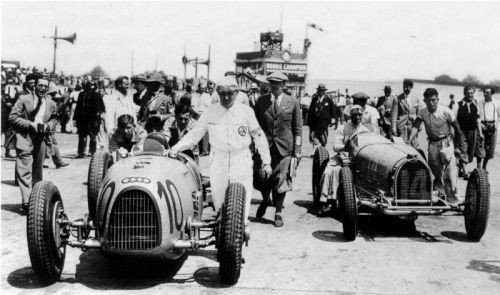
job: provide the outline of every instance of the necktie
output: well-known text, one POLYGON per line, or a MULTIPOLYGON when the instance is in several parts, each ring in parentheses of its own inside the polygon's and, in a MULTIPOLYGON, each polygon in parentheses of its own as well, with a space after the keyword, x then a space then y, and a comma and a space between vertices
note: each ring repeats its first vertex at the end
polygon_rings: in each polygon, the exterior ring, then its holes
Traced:
POLYGON ((273 107, 274 107, 274 111, 275 115, 277 113, 279 108, 278 102, 278 98, 276 95, 274 98, 274 102, 273 107))

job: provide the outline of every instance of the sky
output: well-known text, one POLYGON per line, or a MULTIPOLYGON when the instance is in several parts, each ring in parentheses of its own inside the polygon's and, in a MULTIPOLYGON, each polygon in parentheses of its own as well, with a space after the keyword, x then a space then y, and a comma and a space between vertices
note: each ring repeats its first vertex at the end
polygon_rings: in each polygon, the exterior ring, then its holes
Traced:
MULTIPOLYGON (((234 61, 237 52, 253 50, 261 32, 280 29, 280 14, 283 13, 282 26, 286 46, 291 42, 293 51, 302 51, 306 22, 312 22, 323 28, 324 32, 309 29, 311 44, 308 57, 308 79, 345 79, 378 81, 397 80, 407 77, 429 79, 444 73, 461 80, 468 74, 473 74, 485 83, 500 78, 500 2, 272 2, 137 2, 131 1, 39 2, 1 1, 1 57, 18 59, 25 65, 52 70, 53 42, 41 37, 52 35, 57 24, 59 37, 77 32, 76 45, 59 40, 57 54, 57 70, 80 75, 100 64, 112 78, 123 74, 137 73, 156 68, 170 74, 183 77, 183 65, 181 61, 185 47, 188 58, 207 58, 209 43, 212 54, 211 78, 216 78, 235 68, 234 61)), ((206 77, 206 67, 200 65, 198 73, 206 77)), ((188 77, 193 76, 194 69, 188 66, 188 77)))

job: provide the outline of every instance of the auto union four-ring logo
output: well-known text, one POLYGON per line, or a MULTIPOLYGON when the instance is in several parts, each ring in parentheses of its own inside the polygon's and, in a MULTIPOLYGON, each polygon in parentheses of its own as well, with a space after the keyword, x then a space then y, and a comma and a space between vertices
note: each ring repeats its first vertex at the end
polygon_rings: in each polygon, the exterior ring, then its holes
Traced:
POLYGON ((143 183, 148 184, 152 181, 148 178, 144 177, 124 177, 121 182, 124 184, 133 183, 143 183))

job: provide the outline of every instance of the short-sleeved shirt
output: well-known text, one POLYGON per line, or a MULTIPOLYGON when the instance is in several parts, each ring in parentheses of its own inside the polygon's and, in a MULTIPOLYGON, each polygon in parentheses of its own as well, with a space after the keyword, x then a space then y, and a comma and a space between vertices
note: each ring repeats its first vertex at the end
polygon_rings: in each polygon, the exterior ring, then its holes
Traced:
POLYGON ((420 110, 417 115, 417 118, 421 119, 424 123, 424 124, 428 138, 432 141, 441 139, 449 135, 451 131, 451 123, 455 121, 455 117, 453 113, 449 108, 439 105, 433 114, 426 107, 420 110))

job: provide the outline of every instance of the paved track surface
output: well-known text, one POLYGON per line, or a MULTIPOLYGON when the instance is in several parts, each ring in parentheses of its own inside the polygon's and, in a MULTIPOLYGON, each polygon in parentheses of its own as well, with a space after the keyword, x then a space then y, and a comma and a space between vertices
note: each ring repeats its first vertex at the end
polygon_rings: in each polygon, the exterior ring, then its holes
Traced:
MULTIPOLYGON (((231 287, 221 285, 218 276, 218 265, 213 247, 198 251, 176 265, 167 266, 130 264, 105 258, 98 250, 83 252, 68 247, 65 267, 61 281, 51 286, 41 287, 31 269, 26 240, 26 217, 19 214, 20 191, 13 185, 14 161, 2 159, 1 212, 1 289, 14 294, 37 293, 77 294, 103 292, 126 294, 227 294, 325 294, 329 293, 422 294, 498 294, 500 287, 500 157, 492 161, 489 168, 492 195, 489 226, 482 240, 476 244, 466 239, 463 216, 419 217, 414 224, 394 218, 360 216, 358 238, 353 242, 345 242, 342 235, 342 226, 336 217, 317 218, 311 210, 311 145, 305 142, 304 157, 300 165, 293 192, 287 195, 284 212, 285 227, 273 228, 274 208, 269 208, 264 222, 251 221, 251 242, 243 251, 245 260, 238 285, 231 287)), ((44 172, 45 179, 53 181, 59 187, 69 217, 74 220, 86 214, 86 185, 89 159, 71 159, 76 150, 77 135, 57 134, 65 160, 71 164, 67 168, 55 169, 51 160, 44 172)), ((250 216, 254 216, 261 197, 259 193, 254 191, 250 216)), ((466 183, 461 179, 459 189, 464 192, 466 183)), ((327 149, 331 150, 333 135, 332 131, 327 149)), ((202 159, 202 166, 206 166, 206 159, 202 159)))

